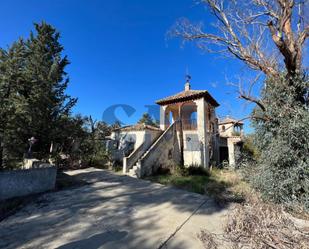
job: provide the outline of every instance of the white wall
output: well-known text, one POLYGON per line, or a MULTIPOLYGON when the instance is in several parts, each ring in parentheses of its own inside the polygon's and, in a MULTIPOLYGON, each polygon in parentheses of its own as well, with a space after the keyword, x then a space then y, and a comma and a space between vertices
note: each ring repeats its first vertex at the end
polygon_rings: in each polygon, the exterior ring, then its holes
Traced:
POLYGON ((118 134, 114 132, 113 133, 111 137, 114 139, 118 140, 122 137, 124 137, 125 141, 131 142, 135 142, 134 149, 138 148, 145 140, 145 146, 149 147, 148 146, 161 134, 161 131, 151 130, 144 130, 142 131, 122 131, 118 132, 118 134))
POLYGON ((199 139, 198 131, 183 131, 184 145, 184 163, 186 166, 197 165, 202 165, 202 156, 201 145, 199 139))
POLYGON ((120 133, 120 137, 125 137, 125 141, 132 142, 134 142, 135 143, 134 148, 135 149, 141 145, 144 141, 145 133, 145 131, 121 131, 120 133))
POLYGON ((219 127, 220 136, 229 137, 231 137, 233 135, 234 127, 233 129, 233 125, 232 123, 228 123, 226 124, 220 124, 219 127))

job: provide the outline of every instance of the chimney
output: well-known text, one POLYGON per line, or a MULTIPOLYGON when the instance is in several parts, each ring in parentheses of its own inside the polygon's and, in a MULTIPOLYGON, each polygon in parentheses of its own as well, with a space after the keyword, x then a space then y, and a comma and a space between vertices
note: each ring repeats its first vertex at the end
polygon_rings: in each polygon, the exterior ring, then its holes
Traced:
POLYGON ((191 90, 190 79, 191 81, 191 77, 188 73, 186 76, 185 91, 187 91, 191 90))
POLYGON ((185 91, 187 91, 191 90, 191 86, 189 81, 188 80, 185 84, 185 91))

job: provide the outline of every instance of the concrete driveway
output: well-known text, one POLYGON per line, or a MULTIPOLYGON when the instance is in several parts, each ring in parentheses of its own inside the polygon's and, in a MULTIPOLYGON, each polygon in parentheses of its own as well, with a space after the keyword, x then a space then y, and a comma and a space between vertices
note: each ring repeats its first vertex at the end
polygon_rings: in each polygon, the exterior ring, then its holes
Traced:
POLYGON ((123 248, 173 248, 178 249, 187 248, 194 249, 203 248, 203 243, 196 237, 202 228, 216 234, 221 234, 228 210, 217 207, 212 200, 204 196, 146 181, 118 175, 107 171, 90 168, 83 170, 71 171, 66 173, 86 181, 91 184, 76 188, 44 194, 36 201, 26 206, 14 215, 7 218, 0 223, 0 248, 49 248, 70 249, 85 248, 89 249, 106 248, 116 249, 123 248))

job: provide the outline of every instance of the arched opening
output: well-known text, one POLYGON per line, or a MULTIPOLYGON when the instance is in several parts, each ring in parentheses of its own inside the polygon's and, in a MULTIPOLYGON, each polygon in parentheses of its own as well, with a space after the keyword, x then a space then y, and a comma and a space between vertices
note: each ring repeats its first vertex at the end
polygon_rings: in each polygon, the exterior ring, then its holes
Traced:
POLYGON ((195 111, 191 113, 190 119, 193 120, 197 120, 197 111, 195 111))
POLYGON ((190 126, 192 130, 196 130, 197 128, 197 111, 195 111, 191 113, 190 118, 190 126))
POLYGON ((165 113, 165 129, 167 129, 174 121, 178 119, 178 111, 177 106, 173 105, 170 105, 166 108, 165 113))
POLYGON ((184 103, 181 110, 182 114, 182 116, 183 130, 196 130, 197 128, 197 108, 196 104, 192 101, 190 102, 184 103))
POLYGON ((244 125, 240 124, 235 124, 233 128, 233 136, 240 136, 242 133, 242 126, 244 125))
POLYGON ((169 127, 173 122, 174 121, 173 118, 173 112, 171 111, 169 111, 168 116, 168 120, 167 121, 169 127))

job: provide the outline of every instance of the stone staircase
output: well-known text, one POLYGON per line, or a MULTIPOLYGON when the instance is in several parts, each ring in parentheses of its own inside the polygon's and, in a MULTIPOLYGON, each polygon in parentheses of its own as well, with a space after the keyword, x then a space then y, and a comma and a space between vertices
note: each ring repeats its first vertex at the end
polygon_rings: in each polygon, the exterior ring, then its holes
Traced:
POLYGON ((155 153, 155 151, 157 147, 158 144, 162 143, 162 141, 167 139, 167 135, 172 132, 170 131, 175 128, 176 123, 175 122, 166 130, 155 140, 153 142, 148 149, 141 154, 136 162, 133 167, 129 169, 129 170, 126 174, 131 177, 140 178, 143 176, 144 172, 144 169, 142 172, 142 167, 146 167, 145 166, 147 163, 144 162, 146 157, 149 157, 149 155, 155 153))
POLYGON ((128 176, 136 178, 140 178, 141 176, 141 160, 144 156, 150 152, 154 144, 158 142, 164 136, 165 132, 163 132, 157 139, 153 141, 152 145, 143 153, 135 164, 127 173, 128 176))
POLYGON ((125 158, 126 162, 125 164, 123 173, 127 175, 132 177, 139 178, 141 177, 141 164, 140 159, 144 157, 144 155, 148 153, 153 144, 157 142, 156 141, 160 139, 161 135, 165 132, 162 132, 147 148, 146 150, 143 150, 144 146, 144 144, 141 144, 139 148, 138 148, 129 155, 130 156, 125 158), (132 162, 134 163, 132 167, 132 162), (128 160, 129 158, 130 162, 128 160))
POLYGON ((144 155, 148 153, 149 151, 150 150, 146 150, 141 156, 140 158, 134 166, 128 171, 127 175, 131 177, 140 178, 141 176, 141 164, 140 159, 144 157, 144 155))
POLYGON ((133 168, 131 168, 127 174, 128 176, 138 178, 140 177, 140 166, 138 165, 134 165, 133 168))

